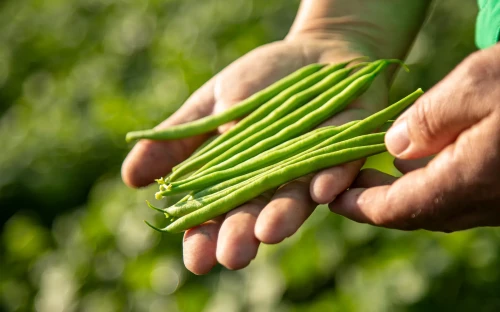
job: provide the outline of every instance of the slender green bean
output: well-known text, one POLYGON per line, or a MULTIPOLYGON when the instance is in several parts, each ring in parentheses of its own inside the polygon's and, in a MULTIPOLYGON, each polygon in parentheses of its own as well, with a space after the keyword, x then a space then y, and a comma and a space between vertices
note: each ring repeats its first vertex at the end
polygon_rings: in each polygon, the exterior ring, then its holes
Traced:
POLYGON ((229 211, 268 190, 305 175, 309 173, 333 166, 380 153, 386 151, 385 144, 377 144, 367 146, 357 147, 326 154, 305 160, 277 170, 268 175, 264 176, 256 181, 250 183, 227 196, 209 204, 193 212, 174 221, 164 229, 160 230, 174 233, 183 231, 212 219, 229 211))
MULTIPOLYGON (((204 196, 195 198, 186 202, 178 203, 170 207, 165 209, 168 214, 175 217, 180 217, 196 210, 218 199, 231 194, 231 193, 263 176, 293 163, 292 161, 285 159, 276 164, 271 165, 267 167, 259 174, 246 180, 214 193, 205 194, 204 196)), ((297 160, 298 161, 305 160, 308 158, 345 149, 356 147, 383 143, 384 139, 385 133, 378 133, 374 134, 370 134, 333 144, 320 150, 316 150, 297 160)))
MULTIPOLYGON (((248 180, 253 177, 268 171, 275 166, 274 166, 269 166, 249 173, 227 180, 204 189, 193 194, 192 193, 191 199, 195 199, 211 194, 215 193, 244 181, 248 180)), ((391 122, 384 124, 384 129, 387 125, 387 130, 391 123, 391 122)), ((321 130, 326 128, 319 128, 315 130, 321 130)), ((286 147, 281 147, 284 148, 286 147)))
MULTIPOLYGON (((289 158, 287 162, 295 162, 304 159, 304 157, 312 157, 312 153, 316 151, 321 151, 329 146, 338 142, 347 141, 351 139, 355 139, 371 132, 387 124, 389 119, 393 118, 402 112, 424 93, 421 88, 417 90, 397 102, 374 114, 360 121, 343 131, 312 147, 307 150, 289 158)), ((166 188, 165 192, 167 192, 171 189, 170 185, 166 188)))
POLYGON ((322 68, 324 64, 311 64, 300 69, 282 79, 268 87, 258 92, 246 99, 228 109, 220 114, 209 116, 187 123, 174 126, 164 129, 153 129, 140 131, 128 132, 125 139, 129 142, 136 139, 148 139, 163 140, 183 138, 209 132, 216 129, 219 126, 243 116, 254 110, 261 105, 282 91, 322 68))
MULTIPOLYGON (((311 147, 296 156, 282 159, 275 163, 269 165, 260 169, 259 175, 268 174, 273 171, 284 166, 323 154, 354 147, 365 145, 369 145, 383 143, 385 133, 377 133, 373 134, 368 134, 337 142, 332 142, 330 145, 318 147, 311 147)), ((190 190, 199 190, 203 188, 212 186, 218 182, 225 180, 223 179, 219 179, 219 172, 208 175, 204 178, 197 179, 184 184, 173 186, 175 185, 170 185, 160 193, 163 195, 169 195, 190 190)))
MULTIPOLYGON (((261 134, 252 137, 237 145, 232 149, 211 161, 195 174, 191 177, 198 177, 232 167, 258 154, 291 138, 306 132, 315 127, 338 112, 342 110, 353 100, 368 88, 377 73, 377 72, 365 75, 355 81, 346 88, 323 104, 323 100, 317 101, 313 101, 291 114, 283 118, 267 128, 273 135, 265 137, 261 134), (234 152, 239 150, 239 153, 234 152)), ((181 181, 176 183, 183 183, 181 181)))
MULTIPOLYGON (((211 187, 198 192, 194 194, 190 194, 181 200, 186 202, 190 198, 198 198, 206 195, 207 194, 214 193, 231 186, 239 183, 248 179, 265 171, 265 169, 260 169, 247 174, 236 177, 215 185, 211 187)), ((313 135, 317 132, 325 131, 325 128, 319 128, 307 134, 313 135)), ((278 148, 285 148, 286 142, 277 147, 278 148)), ((159 199, 161 199, 161 192, 158 192, 159 199)), ((295 141, 301 138, 295 138, 294 141, 295 141)), ((165 181, 162 182, 165 184, 165 181)), ((287 141, 289 142, 293 140, 287 141)))
MULTIPOLYGON (((276 121, 282 115, 281 113, 275 118, 276 114, 273 110, 273 116, 269 117, 264 121, 261 120, 267 115, 272 114, 272 111, 265 114, 258 112, 251 114, 240 122, 233 128, 229 131, 223 134, 215 141, 206 147, 212 149, 219 145, 223 145, 217 153, 213 152, 209 155, 201 155, 205 157, 198 157, 193 160, 184 163, 178 168, 184 168, 184 173, 197 169, 214 158, 221 158, 213 156, 222 154, 221 149, 225 154, 231 147, 234 152, 234 146, 250 138, 254 137, 258 133, 265 132, 268 125, 276 121), (236 140, 233 136, 237 136, 236 140)), ((327 96, 321 94, 319 97, 322 101, 326 101, 330 97, 338 93, 351 82, 365 74, 374 71, 381 64, 387 60, 378 60, 369 64, 341 82, 335 90, 331 90, 327 96)), ((287 102, 281 110, 288 114, 287 106, 291 102, 287 102)), ((290 90, 290 94, 286 95, 289 97, 297 93, 295 90, 290 90)), ((264 106, 268 105, 274 107, 275 110, 280 107, 273 104, 266 103, 264 106)), ((400 62, 395 60, 388 60, 390 62, 400 62)), ((289 101, 295 101, 290 98, 289 101)), ((274 99, 269 102, 276 101, 274 99)), ((279 100, 279 104, 283 103, 279 100)))
POLYGON ((268 149, 270 145, 277 144, 317 126, 320 122, 325 120, 342 109, 353 99, 363 92, 370 85, 372 80, 388 65, 394 60, 382 60, 377 61, 366 67, 360 70, 348 78, 339 83, 307 104, 290 114, 282 118, 273 124, 264 128, 260 131, 255 133, 218 156, 207 163, 196 172, 193 177, 199 176, 227 168, 228 168, 257 154, 264 149, 268 149), (367 71, 369 73, 359 75, 367 71))
POLYGON ((232 167, 195 177, 172 183, 172 187, 183 185, 187 189, 198 189, 204 187, 254 171, 265 167, 269 164, 289 158, 318 144, 326 139, 339 133, 345 130, 359 121, 353 121, 340 126, 332 126, 316 129, 315 131, 306 133, 294 139, 287 141, 264 152, 256 156, 246 160, 232 167))
MULTIPOLYGON (((335 143, 350 139, 363 134, 369 133, 384 125, 389 119, 393 118, 402 112, 424 93, 421 88, 417 90, 397 102, 378 112, 354 124, 343 131, 304 151, 287 159, 290 161, 295 161, 306 155, 312 151, 317 150, 335 143)), ((204 177, 197 179, 192 179, 184 183, 179 182, 168 185, 161 193, 163 196, 192 189, 200 188, 206 186, 207 181, 212 181, 209 185, 214 184, 213 181, 218 181, 217 172, 214 174, 208 174, 204 177)))
MULTIPOLYGON (((353 62, 365 58, 363 57, 350 60, 345 62, 329 65, 322 68, 319 72, 315 73, 299 82, 292 87, 300 87, 293 90, 285 90, 276 97, 283 97, 277 101, 274 98, 262 105, 253 112, 237 123, 234 127, 220 135, 220 137, 203 148, 200 152, 203 153, 214 148, 216 146, 234 136, 243 130, 257 122, 279 107, 284 101, 293 95, 311 86, 329 74, 344 67, 353 62)), ((359 63, 362 65, 367 63, 359 63)))
MULTIPOLYGON (((214 194, 248 180, 260 174, 265 172, 274 167, 273 165, 263 168, 243 174, 216 184, 202 190, 196 193, 192 193, 187 195, 172 206, 164 210, 166 211, 169 209, 177 209, 176 207, 182 205, 183 209, 189 209, 184 206, 188 201, 195 200, 199 198, 204 197, 208 195, 214 194)), ((282 150, 288 148, 290 144, 287 143, 294 143, 299 141, 310 136, 314 135, 318 133, 324 132, 330 128, 336 128, 338 132, 342 131, 352 125, 358 121, 352 121, 347 123, 340 126, 334 127, 325 127, 316 129, 302 136, 289 141, 282 144, 272 149, 275 150, 282 150)), ((179 216, 177 212, 173 212, 172 215, 175 216, 179 216)), ((166 188, 161 188, 164 190, 166 188)), ((157 194, 161 196, 161 194, 157 194)))
MULTIPOLYGON (((221 135, 214 135, 201 144, 200 147, 199 147, 186 159, 183 161, 185 162, 189 161, 197 157, 203 153, 203 149, 210 144, 216 140, 221 135)), ((172 171, 175 171, 181 164, 175 165, 177 166, 172 167, 172 171)))
POLYGON ((338 126, 327 126, 318 128, 297 137, 284 142, 274 147, 258 156, 261 157, 265 154, 271 152, 277 151, 288 147, 292 145, 305 140, 309 140, 309 138, 317 136, 322 134, 325 132, 330 132, 334 130, 337 132, 345 131, 344 130, 360 121, 358 120, 354 120, 338 126))
POLYGON ((381 127, 390 119, 398 115, 413 103, 425 92, 420 88, 405 97, 397 102, 376 113, 373 114, 352 126, 335 136, 321 143, 316 148, 326 146, 331 143, 349 139, 354 137, 374 131, 381 127))
MULTIPOLYGON (((327 90, 340 81, 346 78, 354 68, 349 68, 337 69, 338 65, 333 66, 334 71, 311 87, 306 87, 311 85, 312 79, 307 79, 293 86, 275 99, 279 102, 284 104, 276 106, 274 110, 264 115, 258 120, 248 126, 232 137, 222 142, 200 156, 190 161, 184 163, 170 176, 170 181, 175 181, 181 176, 197 169, 207 162, 228 150, 241 141, 278 120, 312 99, 327 90)), ((319 80, 316 76, 320 77, 320 72, 310 76, 309 78, 315 78, 315 82, 319 80)), ((262 115, 260 111, 255 114, 250 114, 251 119, 255 119, 255 115, 262 115)))

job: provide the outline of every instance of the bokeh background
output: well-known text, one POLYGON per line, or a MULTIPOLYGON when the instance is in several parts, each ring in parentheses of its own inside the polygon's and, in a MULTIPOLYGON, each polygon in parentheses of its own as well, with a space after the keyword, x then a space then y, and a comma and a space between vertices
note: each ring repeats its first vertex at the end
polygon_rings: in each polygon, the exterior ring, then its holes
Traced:
MULTIPOLYGON (((123 141, 128 130, 151 127, 177 109, 190 93, 229 63, 255 47, 284 37, 298 7, 298 0, 140 0, 9 0, 0 3, 0 311, 66 311, 333 311, 500 311, 500 230, 480 229, 448 235, 421 231, 410 233, 378 229, 348 221, 319 208, 295 236, 276 246, 262 246, 256 260, 246 269, 236 272, 217 267, 208 276, 194 276, 182 266, 181 235, 160 235, 144 225, 142 219, 161 221, 143 203, 152 197, 156 187, 137 191, 126 188, 120 180, 119 167, 130 146, 123 141)), ((438 0, 409 57, 413 74, 398 76, 391 96, 398 97, 420 86, 427 90, 474 49, 474 21, 477 10, 475 1, 438 0)))

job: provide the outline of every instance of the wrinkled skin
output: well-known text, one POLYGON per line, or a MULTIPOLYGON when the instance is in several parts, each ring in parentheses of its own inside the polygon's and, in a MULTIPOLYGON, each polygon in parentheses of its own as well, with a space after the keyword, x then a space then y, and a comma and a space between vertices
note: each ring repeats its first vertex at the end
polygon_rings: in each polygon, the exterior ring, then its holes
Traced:
MULTIPOLYGON (((310 176, 288 183, 274 192, 269 192, 235 209, 226 215, 189 230, 185 233, 183 245, 184 251, 184 263, 189 270, 197 274, 207 273, 218 262, 230 269, 239 269, 247 266, 256 255, 260 243, 274 244, 279 242, 293 234, 310 215, 318 203, 329 203, 352 183, 364 161, 358 161, 319 172, 314 178, 310 176)), ((230 65, 194 93, 176 113, 157 127, 162 128, 191 121, 221 111, 301 67, 311 63, 336 63, 362 56, 370 56, 375 59, 370 51, 362 49, 347 41, 314 39, 280 41, 263 46, 247 54, 230 65)), ((122 168, 123 179, 128 186, 138 187, 150 184, 154 179, 166 174, 176 165, 188 157, 208 136, 198 136, 187 139, 157 142, 146 140, 138 142, 126 159, 122 168)), ((380 76, 374 82, 372 88, 346 110, 328 121, 323 125, 338 125, 353 120, 363 118, 370 114, 383 108, 387 102, 387 88, 388 80, 386 76, 380 76)), ((232 124, 221 126, 219 131, 226 131, 232 124)))
POLYGON ((442 81, 419 99, 411 108, 400 117, 386 135, 386 144, 390 152, 399 158, 395 163, 406 174, 398 180, 374 170, 368 170, 360 173, 353 185, 330 205, 331 210, 356 221, 384 227, 406 230, 424 229, 436 231, 450 232, 484 226, 500 226, 500 43, 492 48, 477 52, 470 56, 442 81), (437 154, 433 159, 428 157, 437 154))

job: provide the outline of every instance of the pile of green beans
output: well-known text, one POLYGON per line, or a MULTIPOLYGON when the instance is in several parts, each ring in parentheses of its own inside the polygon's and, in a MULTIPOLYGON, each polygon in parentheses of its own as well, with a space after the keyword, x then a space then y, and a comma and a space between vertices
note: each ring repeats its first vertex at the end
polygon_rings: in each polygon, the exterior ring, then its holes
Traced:
POLYGON ((148 225, 159 231, 172 233, 184 231, 229 211, 269 190, 276 189, 281 185, 305 175, 319 170, 370 156, 386 151, 384 140, 385 132, 376 132, 388 128, 393 120, 416 100, 423 92, 420 88, 392 105, 362 120, 352 121, 342 125, 317 128, 320 124, 342 111, 369 88, 375 78, 391 64, 403 64, 398 60, 386 59, 363 63, 358 59, 332 65, 312 64, 302 68, 220 114, 161 130, 156 129, 127 133, 127 140, 140 139, 178 139, 213 131, 219 126, 236 119, 244 118, 227 132, 211 138, 182 163, 174 167, 169 175, 157 180, 160 190, 156 194, 157 200, 174 195, 185 194, 183 198, 173 205, 159 209, 148 202, 148 206, 164 214, 170 223, 164 228, 160 229, 145 221, 148 225))

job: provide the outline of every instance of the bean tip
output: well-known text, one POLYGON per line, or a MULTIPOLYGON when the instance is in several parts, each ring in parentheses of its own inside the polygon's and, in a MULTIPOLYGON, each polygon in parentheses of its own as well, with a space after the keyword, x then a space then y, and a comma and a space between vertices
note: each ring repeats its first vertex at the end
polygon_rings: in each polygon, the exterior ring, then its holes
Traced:
POLYGON ((137 139, 136 134, 138 132, 128 132, 125 137, 125 141, 128 143, 129 143, 137 139))
POLYGON ((146 202, 149 208, 154 209, 152 210, 158 211, 162 213, 167 214, 167 218, 169 216, 164 210, 153 205, 147 200, 146 201, 146 202))
POLYGON ((162 229, 157 227, 153 225, 149 222, 147 220, 143 220, 148 226, 157 231, 163 233, 167 232, 167 230, 166 229, 162 229))

